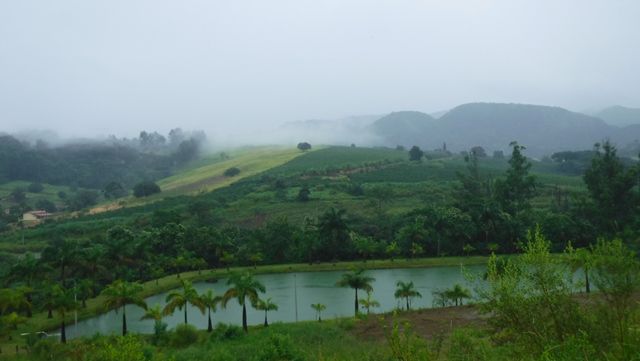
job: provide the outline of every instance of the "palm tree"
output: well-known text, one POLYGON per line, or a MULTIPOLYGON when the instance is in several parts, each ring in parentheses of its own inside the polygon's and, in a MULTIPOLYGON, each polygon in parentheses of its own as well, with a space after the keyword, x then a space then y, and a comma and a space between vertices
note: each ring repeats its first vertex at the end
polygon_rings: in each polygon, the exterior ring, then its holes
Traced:
POLYGON ((326 305, 319 303, 315 304, 311 304, 311 306, 316 312, 318 322, 321 322, 321 313, 326 309, 326 305))
POLYGON ((77 303, 74 299, 73 290, 65 289, 57 284, 53 291, 53 300, 52 304, 54 309, 60 316, 62 320, 61 327, 60 331, 61 337, 60 339, 62 343, 66 343, 66 326, 65 322, 66 318, 66 314, 72 311, 77 309, 77 303))
POLYGON ((258 299, 256 305, 254 306, 257 310, 261 310, 265 311, 264 327, 269 327, 268 322, 267 315, 268 311, 273 311, 278 310, 278 308, 277 304, 273 303, 270 298, 265 299, 267 300, 258 299))
POLYGON ((326 253, 322 255, 327 259, 330 260, 340 256, 341 253, 344 253, 344 246, 350 237, 348 233, 349 229, 348 223, 346 217, 346 211, 343 209, 339 209, 331 208, 324 213, 319 217, 317 226, 319 234, 325 242, 323 249, 326 253))
POLYGON ((234 286, 228 289, 222 297, 222 306, 226 307, 228 301, 235 298, 242 307, 242 324, 244 332, 248 332, 246 308, 246 299, 248 298, 253 305, 258 301, 258 292, 262 293, 266 292, 265 286, 261 283, 253 278, 252 274, 248 273, 236 274, 232 274, 227 281, 227 285, 234 286))
POLYGON ((167 303, 163 311, 166 316, 174 313, 176 308, 180 310, 184 310, 184 323, 188 325, 187 305, 190 304, 197 308, 203 315, 205 311, 205 305, 190 281, 182 280, 182 291, 176 290, 169 293, 166 298, 167 303))
POLYGON ((155 306, 147 308, 144 315, 141 318, 141 320, 154 320, 154 330, 156 333, 159 331, 163 316, 161 305, 157 304, 155 306))
POLYGON ((445 291, 445 293, 446 297, 454 301, 455 305, 455 306, 462 305, 463 303, 463 299, 472 297, 469 291, 458 284, 456 284, 452 289, 448 290, 445 291))
POLYGON ((573 249, 572 245, 568 245, 566 252, 566 259, 568 264, 572 271, 572 272, 576 272, 577 270, 582 269, 584 273, 585 279, 585 292, 590 294, 590 286, 589 273, 592 266, 593 261, 593 257, 589 249, 585 248, 573 249))
MULTIPOLYGON (((39 260, 34 257, 31 253, 27 253, 24 258, 12 267, 10 271, 9 278, 11 280, 20 280, 24 282, 24 286, 22 289, 26 297, 26 301, 32 305, 33 285, 34 281, 48 268, 39 264, 39 260)), ((27 317, 32 318, 32 310, 30 306, 27 310, 27 317)))
POLYGON ((405 298, 406 300, 406 307, 408 311, 410 308, 410 299, 414 297, 422 297, 422 295, 416 290, 412 281, 407 283, 401 281, 397 281, 397 288, 394 294, 396 299, 405 298))
POLYGON ((87 299, 94 295, 95 282, 90 279, 83 279, 78 282, 77 287, 78 295, 81 300, 82 308, 86 308, 87 307, 86 303, 87 299))
POLYGON ((367 298, 363 299, 362 298, 359 302, 362 307, 362 308, 366 309, 368 316, 370 313, 370 309, 373 308, 380 307, 380 303, 377 301, 371 298, 371 292, 367 292, 367 298))
POLYGON ((126 310, 126 304, 134 304, 139 306, 146 310, 147 306, 145 301, 139 294, 143 289, 142 285, 136 283, 132 283, 120 280, 116 280, 105 288, 101 293, 105 298, 105 307, 116 309, 117 313, 118 308, 122 308, 122 336, 126 335, 127 331, 126 310))
POLYGON ((47 318, 49 319, 53 318, 54 298, 55 285, 47 282, 43 282, 40 286, 40 291, 43 302, 42 307, 47 310, 47 318))
POLYGON ((374 278, 363 275, 364 271, 363 268, 359 270, 343 274, 341 279, 336 284, 337 286, 342 287, 349 287, 355 290, 355 302, 354 304, 355 314, 357 317, 359 304, 358 299, 358 289, 361 289, 370 292, 373 290, 371 283, 376 280, 374 278))
POLYGON ((211 333, 213 329, 211 317, 211 313, 216 311, 216 307, 218 303, 222 300, 222 297, 216 296, 212 290, 209 290, 201 296, 201 300, 208 311, 208 326, 207 331, 211 333))

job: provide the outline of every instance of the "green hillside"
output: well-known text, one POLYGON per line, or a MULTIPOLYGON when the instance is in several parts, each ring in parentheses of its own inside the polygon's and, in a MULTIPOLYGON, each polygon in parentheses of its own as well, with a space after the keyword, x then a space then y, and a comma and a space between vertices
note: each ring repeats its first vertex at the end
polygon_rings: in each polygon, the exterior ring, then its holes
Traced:
POLYGON ((180 171, 176 174, 158 181, 157 183, 163 192, 144 198, 136 198, 132 196, 113 203, 106 203, 94 208, 89 212, 94 214, 123 207, 136 206, 158 201, 165 198, 209 192, 219 188, 227 186, 244 178, 253 176, 272 168, 286 163, 303 154, 300 150, 294 148, 272 147, 250 147, 222 154, 223 153, 206 156, 180 171), (225 170, 233 167, 238 168, 240 173, 232 177, 224 175, 225 170))

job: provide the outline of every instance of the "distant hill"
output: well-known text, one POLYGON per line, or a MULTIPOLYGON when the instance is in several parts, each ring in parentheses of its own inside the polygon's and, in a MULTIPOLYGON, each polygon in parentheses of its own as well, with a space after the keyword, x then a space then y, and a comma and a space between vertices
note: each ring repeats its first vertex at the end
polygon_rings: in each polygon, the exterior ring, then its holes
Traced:
POLYGON ((601 119, 570 111, 557 107, 517 104, 471 103, 459 106, 453 109, 439 119, 439 128, 436 133, 443 139, 438 139, 437 144, 445 140, 451 149, 467 148, 474 145, 479 145, 489 149, 505 149, 510 141, 517 141, 527 147, 529 153, 538 155, 547 154, 562 150, 571 150, 590 149, 594 143, 606 138, 616 138, 618 130, 607 125, 601 119))
POLYGON ((458 151, 468 149, 473 146, 483 146, 487 151, 498 150, 508 150, 508 144, 514 140, 526 146, 530 155, 541 156, 564 150, 582 150, 591 149, 594 143, 607 139, 625 144, 639 138, 640 129, 632 128, 621 129, 607 124, 599 118, 569 111, 563 108, 537 105, 488 103, 468 103, 454 108, 437 119, 427 114, 416 112, 396 112, 375 121, 373 131, 383 139, 384 145, 391 146, 401 144, 405 146, 418 145, 426 149, 439 148, 445 141, 449 150, 458 151))
POLYGON ((514 140, 527 147, 527 154, 538 157, 566 150, 591 150, 594 143, 609 139, 622 149, 635 142, 640 141, 640 124, 623 126, 623 122, 630 122, 636 111, 640 114, 640 109, 613 107, 601 114, 607 115, 624 114, 627 120, 620 115, 616 118, 619 125, 613 125, 596 116, 571 111, 558 107, 522 104, 490 103, 468 103, 456 107, 437 117, 426 113, 415 111, 398 111, 372 120, 372 117, 355 117, 332 121, 311 121, 290 123, 282 129, 285 133, 295 134, 294 139, 312 139, 313 143, 334 144, 349 144, 353 141, 358 145, 394 147, 399 144, 407 147, 417 145, 426 150, 440 149, 445 142, 450 151, 467 150, 474 146, 482 146, 490 153, 495 150, 509 151, 509 143, 514 140))
POLYGON ((604 109, 594 114, 594 116, 598 117, 605 121, 607 124, 615 126, 626 126, 636 124, 640 124, 640 108, 630 108, 622 106, 613 106, 604 109))
POLYGON ((415 111, 403 111, 399 112, 394 112, 379 119, 372 124, 369 129, 374 134, 382 139, 389 145, 405 145, 424 144, 424 139, 429 133, 433 131, 435 124, 435 119, 431 116, 427 114, 415 111))

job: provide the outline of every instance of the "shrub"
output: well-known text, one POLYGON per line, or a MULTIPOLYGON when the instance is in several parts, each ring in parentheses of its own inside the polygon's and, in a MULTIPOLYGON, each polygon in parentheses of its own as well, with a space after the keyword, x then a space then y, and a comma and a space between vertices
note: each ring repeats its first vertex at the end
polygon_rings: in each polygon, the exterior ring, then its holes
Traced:
POLYGON ((175 329, 171 336, 170 341, 171 345, 175 347, 185 347, 190 345, 198 341, 198 331, 194 326, 186 324, 179 324, 175 329))
POLYGON ((452 334, 450 340, 450 348, 448 354, 448 360, 453 361, 478 361, 489 360, 490 343, 472 334, 472 330, 456 329, 452 334))
POLYGON ((35 193, 39 193, 43 191, 44 190, 44 186, 40 183, 39 182, 35 182, 30 184, 29 185, 27 188, 28 192, 35 193))
POLYGON ((211 336, 211 339, 219 341, 230 340, 239 338, 243 336, 243 332, 241 327, 234 325, 230 325, 223 323, 219 323, 216 327, 214 331, 211 336))
POLYGON ((125 360, 130 361, 144 361, 148 360, 147 353, 143 344, 139 337, 131 335, 120 337, 116 337, 114 342, 110 342, 106 341, 102 343, 95 344, 92 351, 87 354, 86 361, 121 361, 125 360))
POLYGON ((155 183, 151 181, 144 181, 135 185, 133 189, 134 196, 138 198, 145 197, 149 196, 153 194, 160 193, 161 191, 160 187, 155 183))
POLYGON ((258 361, 279 361, 283 360, 294 361, 304 360, 305 359, 300 350, 293 343, 289 335, 277 334, 272 334, 269 338, 263 345, 258 356, 258 361))
POLYGON ((304 186, 305 187, 302 187, 298 193, 297 199, 301 202, 305 202, 309 201, 310 197, 310 193, 311 193, 308 187, 304 186))
POLYGON ((227 169, 224 171, 224 176, 231 177, 238 175, 240 173, 240 169, 236 167, 232 167, 227 169))

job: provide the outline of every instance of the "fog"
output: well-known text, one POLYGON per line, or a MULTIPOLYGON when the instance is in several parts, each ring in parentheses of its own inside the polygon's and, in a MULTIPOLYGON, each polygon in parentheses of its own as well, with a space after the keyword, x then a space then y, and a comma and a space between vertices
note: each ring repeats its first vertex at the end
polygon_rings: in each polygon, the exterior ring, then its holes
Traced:
POLYGON ((0 131, 15 132, 49 128, 66 137, 105 135, 134 136, 144 129, 167 133, 171 128, 204 129, 212 141, 221 143, 287 140, 280 131, 284 123, 310 119, 339 119, 363 115, 383 115, 397 110, 440 111, 469 101, 511 102, 555 105, 578 111, 596 109, 615 104, 640 107, 640 29, 638 1, 603 1, 573 0, 562 1, 472 0, 437 1, 369 0, 216 1, 122 0, 100 1, 71 0, 49 1, 20 0, 0 2, 0 131))

